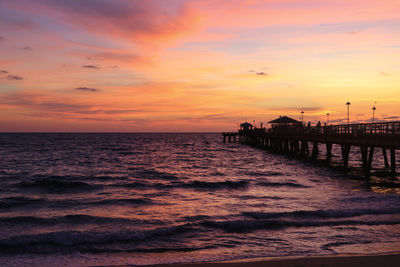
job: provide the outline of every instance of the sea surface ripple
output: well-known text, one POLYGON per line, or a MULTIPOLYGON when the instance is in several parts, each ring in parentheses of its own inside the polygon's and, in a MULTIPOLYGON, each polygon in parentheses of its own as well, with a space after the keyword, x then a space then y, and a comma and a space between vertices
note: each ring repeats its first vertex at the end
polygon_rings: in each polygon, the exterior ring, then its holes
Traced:
MULTIPOLYGON (((221 134, 155 134, 0 134, 0 266, 51 266, 132 264, 139 265, 163 263, 212 261, 259 257, 321 255, 343 253, 374 253, 400 251, 400 199, 398 178, 374 177, 369 180, 347 174, 342 171, 234 143, 221 143, 221 134)), ((358 164, 358 153, 353 153, 350 164, 358 164)), ((340 161, 339 152, 335 149, 333 160, 340 161)))

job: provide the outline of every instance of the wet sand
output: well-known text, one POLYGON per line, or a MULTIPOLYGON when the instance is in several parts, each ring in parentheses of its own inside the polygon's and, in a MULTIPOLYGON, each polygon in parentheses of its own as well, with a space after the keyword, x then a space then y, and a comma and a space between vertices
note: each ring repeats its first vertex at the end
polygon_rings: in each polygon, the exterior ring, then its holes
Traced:
POLYGON ((292 257, 278 258, 254 259, 249 259, 237 261, 223 262, 198 263, 184 264, 173 264, 151 265, 149 266, 160 267, 226 267, 230 266, 235 267, 338 267, 336 266, 345 267, 352 267, 356 266, 371 267, 379 266, 380 267, 395 267, 400 266, 400 254, 390 254, 388 255, 378 255, 356 256, 349 256, 342 255, 315 257, 296 258, 292 257))

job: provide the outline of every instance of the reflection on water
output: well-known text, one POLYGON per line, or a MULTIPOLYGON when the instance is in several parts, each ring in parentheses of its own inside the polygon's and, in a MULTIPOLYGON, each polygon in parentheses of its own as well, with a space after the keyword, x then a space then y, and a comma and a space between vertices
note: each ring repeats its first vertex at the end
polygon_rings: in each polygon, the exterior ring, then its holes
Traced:
MULTIPOLYGON (((399 178, 384 178, 378 171, 369 181, 336 168, 316 165, 234 143, 222 144, 219 134, 1 134, 0 139, 0 226, 2 230, 0 238, 0 265, 22 265, 39 264, 45 265, 148 264, 174 262, 187 262, 290 255, 316 255, 349 252, 373 252, 372 246, 379 246, 386 251, 396 250, 400 234, 399 178)), ((357 167, 359 152, 350 156, 350 165, 357 167)), ((376 153, 376 166, 383 166, 383 157, 376 153)), ((339 161, 340 150, 334 147, 334 161, 339 161)))

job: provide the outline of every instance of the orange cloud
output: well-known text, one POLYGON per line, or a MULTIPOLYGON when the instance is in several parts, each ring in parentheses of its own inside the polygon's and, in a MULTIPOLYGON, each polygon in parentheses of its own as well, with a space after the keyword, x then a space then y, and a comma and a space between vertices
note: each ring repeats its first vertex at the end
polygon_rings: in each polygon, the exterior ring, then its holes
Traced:
POLYGON ((358 114, 357 120, 368 119, 370 106, 375 100, 382 104, 376 116, 388 117, 397 112, 399 100, 398 87, 400 74, 398 68, 400 42, 398 25, 400 9, 399 1, 353 1, 349 0, 329 1, 284 0, 280 1, 243 0, 223 1, 216 0, 172 1, 157 0, 141 1, 117 0, 57 0, 17 1, 5 0, 0 3, 1 38, 0 44, 2 51, 1 68, 9 73, 0 73, 0 108, 4 116, 2 120, 7 127, 17 127, 13 121, 18 121, 30 129, 35 126, 29 120, 37 121, 45 129, 64 129, 58 121, 62 121, 74 129, 117 129, 133 131, 174 130, 220 130, 231 127, 243 119, 265 121, 286 113, 296 118, 300 109, 305 110, 309 120, 323 120, 328 110, 334 120, 339 121, 345 115, 344 99, 352 101, 352 110, 358 114))
POLYGON ((169 3, 168 7, 161 1, 154 0, 148 1, 127 1, 123 0, 105 1, 99 1, 87 0, 85 1, 39 0, 34 3, 27 1, 21 1, 18 3, 8 3, 8 6, 27 11, 34 7, 44 15, 60 21, 65 22, 100 36, 112 36, 140 42, 150 43, 154 45, 159 45, 159 42, 166 42, 178 38, 183 35, 190 33, 194 29, 198 16, 193 11, 180 3, 169 3))

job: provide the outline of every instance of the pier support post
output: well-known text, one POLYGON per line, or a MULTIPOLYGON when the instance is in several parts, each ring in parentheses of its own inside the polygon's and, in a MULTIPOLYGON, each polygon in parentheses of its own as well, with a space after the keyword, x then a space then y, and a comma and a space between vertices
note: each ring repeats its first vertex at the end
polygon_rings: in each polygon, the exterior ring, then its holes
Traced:
POLYGON ((290 147, 289 145, 289 152, 292 154, 294 154, 294 140, 290 140, 289 143, 290 147))
POLYGON ((366 168, 368 164, 368 147, 366 145, 362 145, 361 147, 360 145, 360 150, 362 158, 362 164, 363 168, 366 168))
POLYGON ((225 144, 226 140, 226 134, 224 132, 223 137, 223 141, 225 144))
POLYGON ((327 150, 326 157, 326 161, 327 165, 329 165, 332 154, 332 143, 326 143, 326 152, 327 150))
POLYGON ((382 147, 382 153, 383 155, 385 168, 389 168, 389 164, 387 155, 386 150, 386 148, 382 147))
POLYGON ((282 142, 284 142, 283 152, 286 153, 290 152, 289 151, 289 140, 286 139, 282 142))
POLYGON ((300 156, 302 157, 306 157, 310 154, 309 153, 308 141, 302 140, 301 143, 300 156))
POLYGON ((374 147, 372 147, 374 146, 370 147, 369 152, 367 163, 367 165, 365 167, 366 175, 368 179, 370 176, 371 171, 372 167, 373 156, 374 152, 374 147))
POLYGON ((270 151, 271 149, 274 153, 276 150, 276 139, 275 138, 271 138, 270 143, 270 151))
POLYGON ((318 156, 319 152, 318 146, 318 142, 314 142, 313 145, 312 153, 311 158, 312 160, 316 160, 318 156))
POLYGON ((297 157, 299 153, 299 140, 294 140, 294 153, 297 157))
POLYGON ((306 155, 306 141, 302 140, 301 142, 300 155, 302 157, 306 157, 307 153, 306 155))
POLYGON ((392 148, 390 149, 391 163, 391 171, 393 176, 395 175, 396 171, 396 152, 394 148, 392 148))
POLYGON ((341 145, 342 152, 342 156, 344 165, 344 168, 348 169, 348 160, 351 147, 351 145, 347 145, 343 144, 344 145, 341 145))

